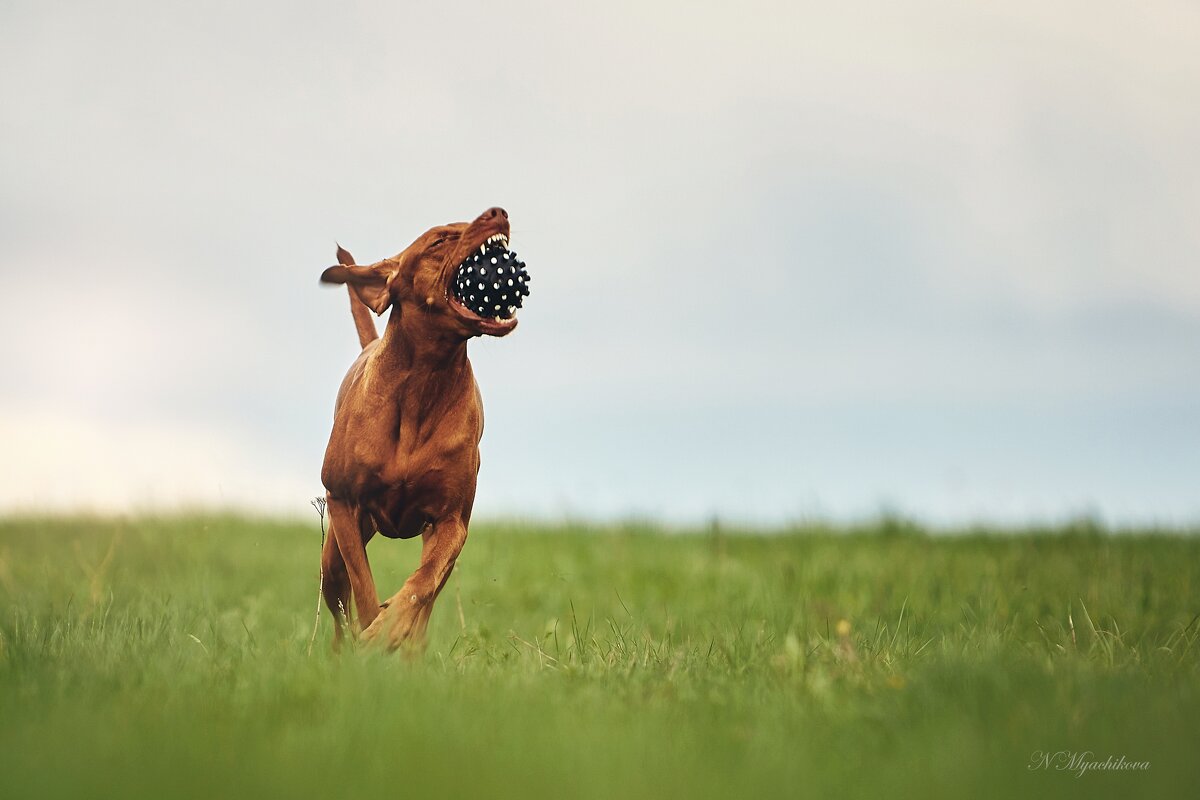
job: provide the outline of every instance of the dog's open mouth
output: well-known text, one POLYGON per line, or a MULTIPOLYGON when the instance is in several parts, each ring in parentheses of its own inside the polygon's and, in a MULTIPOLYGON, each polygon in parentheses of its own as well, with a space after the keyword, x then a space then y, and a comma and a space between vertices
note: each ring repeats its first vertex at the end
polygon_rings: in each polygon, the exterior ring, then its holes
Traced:
POLYGON ((449 289, 454 299, 466 310, 486 321, 501 323, 512 320, 529 292, 528 284, 530 277, 523 262, 518 259, 516 253, 507 249, 508 239, 506 235, 498 233, 489 238, 471 255, 459 265, 452 278, 449 289))

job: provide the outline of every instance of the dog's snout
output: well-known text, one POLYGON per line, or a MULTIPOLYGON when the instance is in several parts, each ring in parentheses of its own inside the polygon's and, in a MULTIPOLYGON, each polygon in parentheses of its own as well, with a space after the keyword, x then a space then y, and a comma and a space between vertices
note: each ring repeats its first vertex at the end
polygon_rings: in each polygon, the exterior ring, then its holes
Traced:
POLYGON ((500 217, 506 219, 508 218, 508 214, 506 210, 500 207, 491 207, 481 215, 482 218, 488 220, 500 217))

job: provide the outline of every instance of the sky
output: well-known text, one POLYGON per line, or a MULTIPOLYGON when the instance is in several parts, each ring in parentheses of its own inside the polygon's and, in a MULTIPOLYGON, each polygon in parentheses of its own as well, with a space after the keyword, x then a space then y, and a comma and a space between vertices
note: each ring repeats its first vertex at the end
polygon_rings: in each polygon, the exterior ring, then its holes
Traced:
POLYGON ((935 525, 1047 523, 1087 515, 1118 526, 1200 522, 1200 26, 1195 3, 740 2, 460 3, 447 11, 426 3, 51 3, 8 0, 0 9, 0 513, 43 509, 121 512, 204 506, 311 515, 337 387, 358 348, 344 290, 317 285, 339 241, 364 264, 399 252, 426 229, 503 205, 534 282, 515 334, 469 345, 488 414, 475 516, 642 518, 689 524, 716 518, 769 525, 900 513, 935 525))

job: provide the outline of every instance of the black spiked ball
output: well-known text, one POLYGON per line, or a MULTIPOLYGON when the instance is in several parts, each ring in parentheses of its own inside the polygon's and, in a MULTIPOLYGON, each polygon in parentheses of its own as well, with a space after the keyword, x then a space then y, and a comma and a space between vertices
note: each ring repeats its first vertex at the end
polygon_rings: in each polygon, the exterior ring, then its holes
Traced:
POLYGON ((476 251, 459 266, 451 283, 451 289, 458 302, 480 317, 510 319, 522 305, 524 297, 529 295, 528 284, 530 280, 525 263, 519 260, 516 254, 497 242, 487 244, 482 252, 476 251))

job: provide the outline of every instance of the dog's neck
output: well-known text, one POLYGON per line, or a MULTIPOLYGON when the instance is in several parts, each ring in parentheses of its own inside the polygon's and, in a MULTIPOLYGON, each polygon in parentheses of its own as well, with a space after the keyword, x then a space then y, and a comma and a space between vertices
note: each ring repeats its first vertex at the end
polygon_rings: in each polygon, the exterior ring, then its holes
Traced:
POLYGON ((463 381, 471 376, 467 353, 467 339, 439 332, 420 318, 423 312, 419 307, 393 307, 374 358, 382 369, 376 371, 377 375, 394 377, 396 385, 390 388, 389 394, 411 396, 444 395, 448 384, 463 381))

